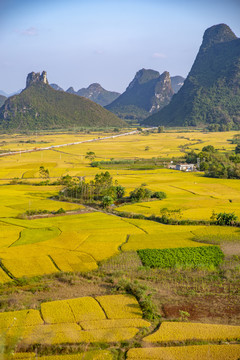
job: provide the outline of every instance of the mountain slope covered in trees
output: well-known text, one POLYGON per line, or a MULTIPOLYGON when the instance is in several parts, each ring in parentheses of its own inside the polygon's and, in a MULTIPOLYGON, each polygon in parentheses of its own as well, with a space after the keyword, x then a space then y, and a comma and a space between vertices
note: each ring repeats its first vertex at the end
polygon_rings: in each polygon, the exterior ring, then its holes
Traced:
POLYGON ((85 97, 93 101, 102 106, 105 106, 109 104, 119 97, 120 93, 106 90, 99 84, 98 83, 94 83, 90 85, 89 84, 88 88, 83 88, 77 91, 76 93, 77 95, 85 97))
POLYGON ((169 103, 170 100, 174 93, 171 85, 171 81, 169 73, 165 71, 161 76, 159 72, 149 69, 141 69, 136 74, 134 78, 127 88, 125 92, 119 96, 116 100, 107 106, 105 107, 114 113, 118 116, 125 119, 136 119, 141 120, 149 116, 149 114, 153 113, 160 109, 169 103))
POLYGON ((40 129, 53 129, 80 126, 102 127, 121 126, 125 125, 124 121, 118 118, 113 114, 92 101, 82 97, 55 90, 49 85, 44 71, 43 75, 33 73, 29 74, 27 80, 27 87, 19 94, 8 99, 0 109, 0 127, 3 129, 11 129, 20 130, 29 129, 33 130, 40 129))
POLYGON ((240 41, 228 26, 224 24, 220 24, 211 27, 204 32, 203 41, 191 70, 179 92, 174 95, 169 105, 157 113, 146 119, 142 124, 146 125, 185 126, 208 126, 210 130, 226 130, 232 128, 240 128, 240 41))

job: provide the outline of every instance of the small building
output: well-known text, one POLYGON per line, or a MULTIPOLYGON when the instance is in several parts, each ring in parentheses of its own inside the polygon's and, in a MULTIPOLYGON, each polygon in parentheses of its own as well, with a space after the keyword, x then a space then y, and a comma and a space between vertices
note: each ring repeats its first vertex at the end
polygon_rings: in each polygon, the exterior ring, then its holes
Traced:
POLYGON ((175 168, 176 168, 176 170, 184 171, 189 172, 194 171, 195 169, 195 165, 193 164, 177 164, 175 168))

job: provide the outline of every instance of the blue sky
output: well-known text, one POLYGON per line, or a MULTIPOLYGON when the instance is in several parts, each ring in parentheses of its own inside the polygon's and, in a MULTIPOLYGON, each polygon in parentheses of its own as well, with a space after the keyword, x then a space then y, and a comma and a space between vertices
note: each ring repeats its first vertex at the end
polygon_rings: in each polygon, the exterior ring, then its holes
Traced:
POLYGON ((99 82, 105 89, 123 92, 138 70, 142 68, 150 68, 160 72, 169 71, 171 76, 178 75, 186 76, 190 70, 202 40, 203 33, 208 27, 220 23, 225 23, 230 26, 236 35, 240 38, 240 0, 108 0, 0 0, 0 46, 1 50, 0 65, 0 89, 10 93, 24 87, 27 74, 32 71, 38 72, 43 70, 47 71, 49 81, 56 83, 65 89, 72 86, 77 90, 94 82, 99 82))

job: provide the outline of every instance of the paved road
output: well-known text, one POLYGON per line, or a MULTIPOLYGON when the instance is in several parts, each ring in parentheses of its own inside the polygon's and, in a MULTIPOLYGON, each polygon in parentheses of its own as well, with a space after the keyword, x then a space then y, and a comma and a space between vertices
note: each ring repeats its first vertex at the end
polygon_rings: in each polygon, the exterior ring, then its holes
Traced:
MULTIPOLYGON (((50 150, 58 148, 63 147, 85 143, 97 141, 102 141, 102 140, 118 138, 118 137, 131 135, 139 133, 138 129, 133 131, 116 135, 109 136, 100 138, 96 138, 82 141, 64 144, 50 146, 48 147, 35 148, 26 150, 16 151, 9 152, 3 153, 0 154, 0 157, 15 155, 19 154, 35 152, 40 151, 50 150)), ((152 127, 152 128, 143 129, 143 131, 146 131, 152 129, 156 129, 156 127, 152 127)))

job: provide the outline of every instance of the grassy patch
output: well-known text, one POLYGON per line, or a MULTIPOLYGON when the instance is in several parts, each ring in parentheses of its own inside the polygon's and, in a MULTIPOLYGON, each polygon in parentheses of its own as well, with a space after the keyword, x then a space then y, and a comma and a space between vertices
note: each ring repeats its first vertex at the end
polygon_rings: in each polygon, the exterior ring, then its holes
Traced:
POLYGON ((47 241, 51 239, 59 236, 61 232, 60 231, 57 227, 50 227, 48 228, 44 228, 34 229, 28 228, 30 229, 24 229, 21 233, 19 240, 18 240, 11 245, 13 246, 25 245, 30 244, 37 243, 43 241, 47 241))

